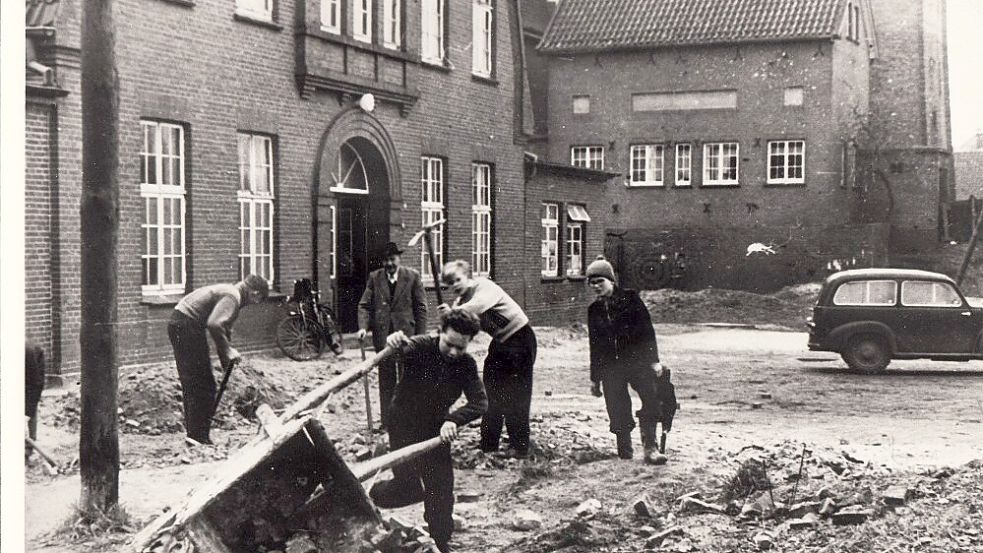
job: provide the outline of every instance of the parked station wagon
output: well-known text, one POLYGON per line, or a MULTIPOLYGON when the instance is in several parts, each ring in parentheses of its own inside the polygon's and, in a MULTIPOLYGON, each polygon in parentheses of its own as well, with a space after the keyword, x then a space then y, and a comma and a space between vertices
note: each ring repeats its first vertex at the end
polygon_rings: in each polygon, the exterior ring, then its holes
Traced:
POLYGON ((835 273, 825 280, 811 317, 807 321, 810 350, 838 352, 851 368, 866 372, 883 371, 892 359, 926 359, 964 361, 983 358, 983 305, 969 302, 952 279, 943 274, 925 271, 887 268, 850 270, 835 273))

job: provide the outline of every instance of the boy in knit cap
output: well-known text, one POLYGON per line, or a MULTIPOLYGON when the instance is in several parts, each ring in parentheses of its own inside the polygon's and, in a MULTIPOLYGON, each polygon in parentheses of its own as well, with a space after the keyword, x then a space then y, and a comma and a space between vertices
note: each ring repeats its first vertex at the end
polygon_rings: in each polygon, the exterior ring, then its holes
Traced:
POLYGON ((587 267, 586 273, 589 286, 597 298, 589 307, 588 316, 591 393, 597 397, 604 396, 612 432, 616 435, 618 456, 624 459, 631 459, 633 455, 631 432, 635 426, 628 386, 634 388, 642 400, 642 409, 637 412, 644 451, 644 462, 652 464, 664 464, 668 459, 659 452, 657 442, 657 424, 663 419, 663 429, 668 430, 663 413, 667 405, 661 405, 658 380, 667 370, 660 364, 655 332, 647 309, 636 291, 617 287, 613 266, 601 256, 587 267))
POLYGON ((211 444, 209 433, 214 407, 216 385, 212 370, 206 333, 211 335, 223 368, 227 369, 240 360, 240 354, 231 345, 232 328, 242 307, 261 302, 269 294, 269 285, 263 277, 251 274, 236 284, 216 284, 197 289, 186 296, 175 307, 168 325, 168 335, 173 348, 181 384, 187 436, 191 443, 211 444))

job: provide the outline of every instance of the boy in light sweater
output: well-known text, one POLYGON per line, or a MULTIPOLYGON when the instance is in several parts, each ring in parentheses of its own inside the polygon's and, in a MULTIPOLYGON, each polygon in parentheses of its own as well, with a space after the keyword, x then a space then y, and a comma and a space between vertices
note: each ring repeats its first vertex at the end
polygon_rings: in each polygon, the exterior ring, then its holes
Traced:
MULTIPOLYGON (((479 316, 482 329, 493 338, 483 367, 483 381, 488 397, 489 405, 487 413, 482 418, 480 447, 483 452, 498 451, 504 421, 510 440, 509 455, 521 458, 528 457, 530 436, 529 417, 532 393, 533 371, 537 350, 537 341, 528 318, 521 308, 499 285, 485 278, 472 279, 469 263, 460 259, 444 264, 441 280, 458 296, 453 305, 479 316)), ((442 315, 451 308, 443 303, 437 311, 442 315)))

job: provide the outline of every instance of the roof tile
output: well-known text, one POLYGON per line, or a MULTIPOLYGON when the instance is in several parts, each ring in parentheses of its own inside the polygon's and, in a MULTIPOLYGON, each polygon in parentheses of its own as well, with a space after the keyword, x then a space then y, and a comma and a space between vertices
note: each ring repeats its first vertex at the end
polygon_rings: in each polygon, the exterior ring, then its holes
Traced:
POLYGON ((693 45, 830 38, 836 33, 843 0, 562 0, 539 48, 547 52, 569 52, 693 45))

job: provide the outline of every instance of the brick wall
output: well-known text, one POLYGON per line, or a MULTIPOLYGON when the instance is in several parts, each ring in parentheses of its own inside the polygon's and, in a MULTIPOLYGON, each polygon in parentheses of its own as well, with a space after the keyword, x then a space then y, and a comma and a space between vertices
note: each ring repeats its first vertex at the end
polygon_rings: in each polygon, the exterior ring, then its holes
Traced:
POLYGON ((56 145, 53 141, 56 121, 55 108, 52 104, 28 102, 25 112, 25 282, 25 330, 26 338, 44 349, 46 356, 50 356, 53 350, 52 270, 52 248, 54 243, 53 195, 56 190, 53 185, 54 149, 56 145))
POLYGON ((857 44, 839 41, 756 45, 737 47, 689 47, 669 51, 609 53, 553 58, 551 67, 549 160, 569 164, 571 145, 597 144, 605 147, 605 169, 622 174, 624 178, 605 187, 608 200, 618 210, 611 218, 612 227, 633 228, 649 225, 659 227, 746 227, 789 223, 819 225, 850 222, 853 194, 841 185, 842 168, 843 104, 865 102, 866 86, 859 69, 848 69, 837 58, 849 55, 851 60, 861 60, 866 50, 857 44), (646 112, 630 112, 633 93, 737 89, 737 109, 646 112), (806 140, 805 186, 767 186, 767 141, 774 139, 802 139, 806 140), (740 145, 740 187, 701 186, 703 141, 737 141, 740 145), (655 188, 626 188, 632 143, 666 144, 664 186, 655 188), (674 143, 693 143, 693 187, 673 187, 674 143), (803 87, 805 104, 795 107, 783 105, 785 87, 803 87), (591 97, 590 114, 572 114, 572 96, 585 94, 591 97), (839 63, 835 86, 849 86, 851 92, 838 92, 834 106, 834 62, 839 63))

